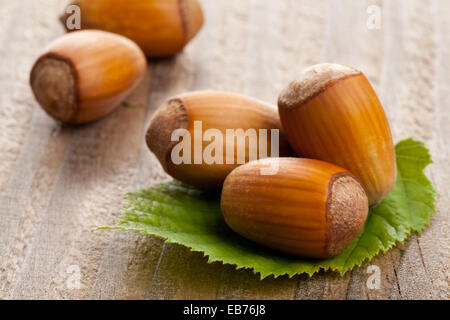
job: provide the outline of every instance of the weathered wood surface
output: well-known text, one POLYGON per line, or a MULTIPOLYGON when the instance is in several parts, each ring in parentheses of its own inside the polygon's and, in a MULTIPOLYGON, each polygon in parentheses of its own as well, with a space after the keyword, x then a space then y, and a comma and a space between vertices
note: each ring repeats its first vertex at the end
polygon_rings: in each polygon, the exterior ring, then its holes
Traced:
POLYGON ((388 0, 384 1, 368 0, 279 0, 275 1, 239 0, 203 1, 207 22, 200 35, 177 57, 150 63, 146 80, 128 100, 133 108, 122 107, 104 120, 77 128, 59 125, 45 115, 34 100, 28 85, 28 73, 39 52, 49 41, 64 33, 57 20, 62 5, 56 0, 0 0, 0 191, 0 298, 7 299, 182 299, 248 298, 275 299, 449 299, 450 254, 449 247, 449 150, 450 128, 450 1, 388 0), (166 178, 155 158, 144 146, 143 136, 150 117, 163 100, 176 93, 199 89, 218 89, 243 93, 274 103, 280 90, 306 66, 325 61, 347 64, 363 69, 380 95, 389 116, 396 140, 407 137, 424 140, 431 151, 435 163, 427 171, 441 195, 438 204, 438 215, 433 216, 431 226, 419 236, 412 236, 406 243, 341 277, 333 273, 321 273, 310 279, 304 276, 261 280, 250 272, 217 263, 207 264, 205 258, 180 246, 165 244, 161 239, 116 231, 91 231, 95 226, 112 224, 119 215, 123 193, 151 185, 166 178), (369 30, 366 25, 368 5, 382 6, 381 30, 369 30), (381 268, 381 287, 371 290, 366 284, 369 264, 381 268), (73 289, 69 284, 72 270, 80 269, 81 287, 73 289))

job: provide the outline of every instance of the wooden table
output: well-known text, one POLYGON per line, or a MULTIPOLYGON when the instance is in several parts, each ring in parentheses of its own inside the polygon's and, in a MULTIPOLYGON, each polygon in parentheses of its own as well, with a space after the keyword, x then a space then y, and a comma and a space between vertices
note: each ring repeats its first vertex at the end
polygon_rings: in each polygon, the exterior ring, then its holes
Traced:
POLYGON ((449 299, 449 208, 450 70, 450 1, 402 0, 305 1, 293 0, 208 0, 203 1, 207 22, 199 36, 176 58, 150 62, 146 79, 121 108, 103 120, 79 127, 62 126, 51 119, 37 106, 28 84, 29 71, 40 50, 50 41, 64 33, 57 19, 62 7, 58 0, 0 0, 0 298, 11 299, 199 299, 257 298, 262 299, 426 299, 430 298, 449 299), (431 152, 435 163, 426 171, 441 195, 437 205, 439 214, 432 217, 432 224, 419 236, 413 235, 406 243, 343 276, 333 273, 321 273, 310 279, 305 276, 270 278, 262 281, 248 270, 237 271, 231 266, 218 263, 207 264, 205 258, 180 246, 164 244, 163 240, 130 232, 91 230, 97 226, 113 224, 119 216, 124 193, 167 179, 155 158, 145 147, 143 137, 150 118, 158 106, 171 95, 191 90, 210 89, 234 91, 275 103, 279 90, 309 65, 327 61, 359 67, 367 74, 380 96, 387 111, 396 141, 409 136, 425 141, 431 152), (368 7, 373 4, 381 6, 381 29, 367 29, 368 7), (369 264, 380 267, 381 286, 375 290, 367 286, 369 264))

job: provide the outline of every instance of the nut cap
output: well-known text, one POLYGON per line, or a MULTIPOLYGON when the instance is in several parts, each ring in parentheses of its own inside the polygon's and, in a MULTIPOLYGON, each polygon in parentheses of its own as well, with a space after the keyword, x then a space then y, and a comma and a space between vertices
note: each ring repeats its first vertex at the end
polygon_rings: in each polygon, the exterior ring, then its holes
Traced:
POLYGON ((85 30, 68 34, 52 42, 38 59, 34 65, 30 75, 30 84, 37 100, 45 111, 54 118, 65 123, 80 124, 96 120, 114 110, 131 92, 141 81, 145 75, 147 63, 145 56, 138 46, 130 40, 119 35, 107 32, 94 30, 85 30))
MULTIPOLYGON (((180 52, 196 35, 202 27, 204 20, 202 8, 198 0, 82 0, 78 0, 71 2, 81 9, 81 29, 95 29, 107 31, 122 35, 136 42, 148 57, 155 58, 170 56, 180 52)), ((66 22, 69 15, 64 13, 61 17, 62 24, 67 28, 66 22)))
POLYGON ((379 203, 393 188, 396 178, 396 164, 393 140, 387 119, 378 97, 367 79, 361 72, 353 68, 332 64, 321 64, 306 69, 299 79, 295 80, 280 94, 278 102, 280 118, 290 144, 298 156, 326 161, 340 166, 347 169, 360 180, 366 191, 371 205, 379 203))
POLYGON ((274 156, 291 156, 292 151, 283 133, 276 107, 254 99, 234 93, 215 91, 200 91, 183 94, 170 99, 157 110, 150 123, 146 138, 148 147, 156 156, 167 173, 176 179, 193 186, 204 189, 217 189, 221 188, 226 177, 233 169, 242 164, 252 160, 250 150, 250 139, 245 139, 243 148, 238 148, 240 138, 234 138, 232 153, 228 152, 228 143, 227 132, 241 130, 244 134, 249 130, 255 133, 257 140, 253 146, 257 147, 255 160, 260 157, 260 147, 266 145, 267 157, 274 154, 272 142, 272 130, 278 130, 279 155, 274 156), (213 141, 204 141, 203 137, 210 128, 219 134, 221 138, 217 144, 214 154, 221 152, 220 159, 211 163, 207 163, 204 158, 204 152, 213 141), (175 146, 186 140, 191 147, 189 163, 175 164, 172 160, 172 152, 175 146), (184 129, 186 133, 177 141, 171 141, 172 135, 177 129, 184 129), (260 129, 264 130, 268 136, 260 138, 260 129), (201 124, 200 132, 196 131, 196 122, 201 124), (196 154, 200 162, 195 162, 196 154), (196 144, 201 149, 195 149, 196 144), (244 156, 240 157, 243 152, 244 156))
POLYGON ((222 193, 221 204, 222 212, 226 222, 234 231, 249 239, 266 246, 294 255, 312 258, 326 258, 339 254, 361 233, 368 211, 368 199, 359 181, 346 170, 334 165, 317 160, 290 158, 269 158, 248 163, 234 170, 226 179, 222 193), (271 175, 262 175, 261 170, 269 166, 278 168, 278 173, 271 175))

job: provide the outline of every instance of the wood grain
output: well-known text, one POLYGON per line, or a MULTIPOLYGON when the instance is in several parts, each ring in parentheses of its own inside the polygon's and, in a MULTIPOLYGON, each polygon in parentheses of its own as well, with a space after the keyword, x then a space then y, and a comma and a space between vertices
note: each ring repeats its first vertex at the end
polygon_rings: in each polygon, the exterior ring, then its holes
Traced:
POLYGON ((450 93, 450 3, 445 0, 343 0, 282 0, 278 1, 240 0, 202 1, 207 22, 200 34, 177 57, 150 62, 145 81, 128 99, 125 105, 103 120, 81 127, 62 126, 47 117, 34 100, 28 85, 28 74, 34 60, 47 43, 64 33, 57 20, 62 5, 56 0, 0 1, 0 59, 3 63, 0 76, 0 299, 288 299, 449 299, 449 217, 450 195, 447 189, 449 184, 450 93), (156 159, 144 145, 144 134, 150 118, 158 106, 169 96, 192 90, 208 89, 233 91, 275 104, 279 91, 307 66, 321 62, 333 62, 351 65, 365 71, 386 109, 396 141, 409 136, 425 141, 431 150, 434 164, 426 171, 441 195, 437 203, 438 215, 432 217, 432 224, 419 236, 414 235, 402 245, 343 276, 322 272, 311 278, 303 276, 260 279, 249 270, 235 270, 232 266, 206 262, 206 258, 181 246, 169 244, 158 238, 117 231, 91 231, 97 226, 111 224, 119 216, 124 192, 149 186, 167 178, 156 159), (366 25, 368 6, 374 3, 382 8, 381 30, 369 30, 366 25), (370 265, 380 268, 381 281, 379 290, 367 287, 370 265), (81 287, 72 289, 68 284, 74 267, 80 270, 81 287))

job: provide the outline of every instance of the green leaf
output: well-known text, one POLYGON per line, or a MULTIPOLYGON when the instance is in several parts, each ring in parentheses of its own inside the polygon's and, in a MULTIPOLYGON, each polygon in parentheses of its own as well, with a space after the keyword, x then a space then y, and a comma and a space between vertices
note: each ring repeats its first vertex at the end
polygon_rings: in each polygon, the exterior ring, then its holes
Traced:
POLYGON ((117 225, 102 228, 140 231, 143 233, 162 237, 171 243, 177 243, 188 247, 192 250, 202 252, 209 257, 209 262, 219 261, 234 265, 238 268, 249 268, 262 277, 287 275, 291 276, 304 273, 311 275, 321 270, 335 270, 342 274, 378 254, 387 251, 399 242, 403 242, 412 231, 421 232, 430 221, 430 215, 435 212, 435 205, 436 192, 422 171, 431 163, 430 154, 422 143, 409 139, 401 142, 396 146, 398 177, 394 190, 378 205, 370 209, 369 216, 363 231, 340 255, 329 259, 319 260, 297 258, 268 249, 242 238, 226 226, 220 211, 219 194, 209 194, 173 181, 158 185, 152 188, 127 194, 128 203, 124 208, 124 214, 119 220, 117 225))

